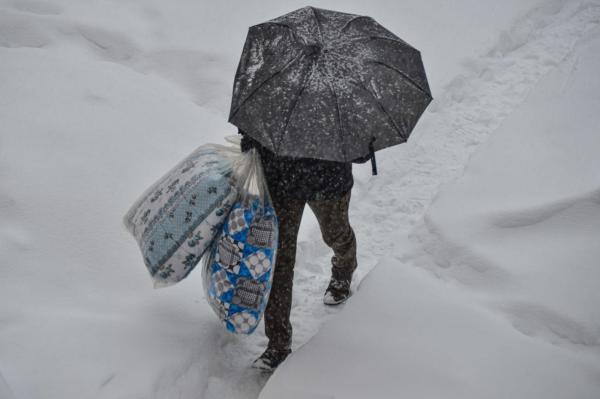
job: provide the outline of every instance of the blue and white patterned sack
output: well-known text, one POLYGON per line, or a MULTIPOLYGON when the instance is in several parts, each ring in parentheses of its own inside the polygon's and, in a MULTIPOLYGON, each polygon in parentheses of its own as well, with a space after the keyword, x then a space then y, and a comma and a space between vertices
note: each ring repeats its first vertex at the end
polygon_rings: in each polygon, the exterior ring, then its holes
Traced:
POLYGON ((210 144, 201 146, 158 180, 138 199, 124 217, 123 222, 128 230, 138 242, 145 264, 153 279, 155 287, 164 287, 178 282, 187 276, 194 268, 221 230, 222 225, 239 195, 232 179, 232 169, 234 162, 240 155, 240 149, 210 144))
POLYGON ((278 241, 278 221, 270 200, 262 172, 259 155, 252 149, 242 161, 242 167, 237 169, 236 175, 239 182, 240 198, 234 205, 225 222, 219 238, 215 241, 203 267, 203 280, 206 297, 211 307, 230 332, 250 335, 258 325, 266 307, 271 288, 278 241))

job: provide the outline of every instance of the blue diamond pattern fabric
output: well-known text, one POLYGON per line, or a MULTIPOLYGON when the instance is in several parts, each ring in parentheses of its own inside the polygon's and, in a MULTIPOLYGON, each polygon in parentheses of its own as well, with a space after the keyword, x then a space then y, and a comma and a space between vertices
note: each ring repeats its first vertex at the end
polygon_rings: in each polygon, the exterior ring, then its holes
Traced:
POLYGON ((223 225, 222 232, 212 246, 203 268, 203 277, 204 288, 208 303, 224 325, 230 332, 238 334, 251 334, 259 324, 267 304, 272 282, 273 272, 275 265, 278 240, 278 222, 272 205, 267 201, 261 201, 259 197, 250 195, 234 204, 230 213, 223 225), (227 277, 226 283, 214 276, 227 277))

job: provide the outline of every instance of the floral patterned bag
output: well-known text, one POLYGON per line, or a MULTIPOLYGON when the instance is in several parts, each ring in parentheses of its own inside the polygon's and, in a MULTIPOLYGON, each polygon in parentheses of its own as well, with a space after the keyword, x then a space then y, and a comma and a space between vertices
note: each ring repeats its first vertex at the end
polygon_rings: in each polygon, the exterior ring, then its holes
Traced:
POLYGON ((238 197, 238 190, 232 177, 232 173, 235 162, 240 156, 239 148, 208 144, 199 147, 156 182, 137 200, 124 217, 123 221, 127 229, 137 241, 147 268, 154 282, 154 287, 164 287, 178 282, 187 276, 194 268, 220 232, 224 221, 238 197))

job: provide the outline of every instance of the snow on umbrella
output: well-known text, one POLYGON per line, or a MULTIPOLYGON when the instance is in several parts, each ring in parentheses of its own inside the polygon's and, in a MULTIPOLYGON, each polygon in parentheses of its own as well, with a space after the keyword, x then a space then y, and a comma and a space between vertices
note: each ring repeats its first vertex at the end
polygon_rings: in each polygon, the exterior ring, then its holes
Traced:
POLYGON ((250 27, 235 77, 229 121, 278 155, 296 157, 304 157, 347 162, 363 157, 374 151, 405 142, 432 98, 419 51, 414 48, 369 17, 310 7, 304 7, 272 20, 250 27))

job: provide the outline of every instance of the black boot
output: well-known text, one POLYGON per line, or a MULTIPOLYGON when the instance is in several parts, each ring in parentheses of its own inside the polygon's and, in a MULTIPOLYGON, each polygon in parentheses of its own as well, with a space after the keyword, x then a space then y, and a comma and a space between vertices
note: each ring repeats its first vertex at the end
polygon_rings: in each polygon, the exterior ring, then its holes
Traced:
POLYGON ((350 290, 351 280, 344 279, 340 280, 332 278, 326 291, 323 300, 324 304, 329 305, 336 305, 340 304, 344 302, 349 298, 351 294, 350 290))
POLYGON ((291 353, 291 349, 280 349, 268 347, 265 351, 259 358, 255 360, 252 366, 254 368, 267 371, 272 371, 280 365, 287 357, 291 353))

